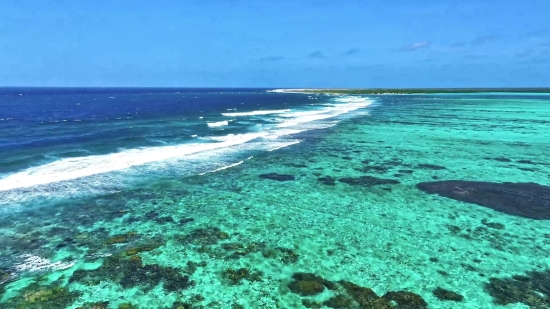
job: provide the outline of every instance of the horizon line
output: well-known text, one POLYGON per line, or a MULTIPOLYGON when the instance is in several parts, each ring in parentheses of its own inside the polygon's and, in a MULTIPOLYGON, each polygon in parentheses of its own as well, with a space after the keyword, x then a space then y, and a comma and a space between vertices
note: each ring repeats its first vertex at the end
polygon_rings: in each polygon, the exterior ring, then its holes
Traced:
POLYGON ((343 87, 345 88, 337 87, 247 87, 201 86, 0 86, 0 88, 57 88, 108 88, 112 89, 121 88, 133 88, 137 89, 141 88, 160 89, 293 89, 298 90, 302 89, 307 90, 377 90, 381 89, 388 90, 403 90, 416 89, 420 90, 425 89, 429 90, 440 89, 480 89, 484 90, 489 89, 550 89, 550 86, 508 87, 343 87))

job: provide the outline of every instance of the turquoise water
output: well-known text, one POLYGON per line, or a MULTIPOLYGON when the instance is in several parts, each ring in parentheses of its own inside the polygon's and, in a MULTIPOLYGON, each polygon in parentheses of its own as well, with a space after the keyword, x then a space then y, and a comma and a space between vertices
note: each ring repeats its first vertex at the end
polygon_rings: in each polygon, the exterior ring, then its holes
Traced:
POLYGON ((464 180, 494 182, 531 182, 550 186, 550 96, 537 95, 482 95, 458 96, 370 96, 374 103, 333 125, 297 133, 286 147, 269 151, 256 149, 236 165, 201 175, 166 171, 140 175, 143 180, 113 191, 51 199, 38 199, 26 204, 4 206, 0 237, 3 268, 0 275, 1 308, 436 308, 548 308, 550 293, 550 221, 510 215, 490 208, 422 192, 416 187, 417 183, 442 180, 464 180), (437 288, 448 290, 444 297, 438 298, 437 288))

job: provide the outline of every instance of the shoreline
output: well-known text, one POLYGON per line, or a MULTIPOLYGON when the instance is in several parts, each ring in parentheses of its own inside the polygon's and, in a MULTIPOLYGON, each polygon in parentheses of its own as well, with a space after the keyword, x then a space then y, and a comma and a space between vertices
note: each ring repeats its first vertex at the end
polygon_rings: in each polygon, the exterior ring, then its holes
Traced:
POLYGON ((313 88, 301 88, 299 89, 287 88, 268 90, 268 92, 277 93, 289 93, 312 94, 327 94, 346 95, 355 94, 360 95, 364 94, 379 95, 397 95, 420 94, 454 94, 477 93, 527 93, 550 94, 550 88, 439 88, 415 88, 407 89, 389 88, 355 89, 351 88, 347 89, 313 88))

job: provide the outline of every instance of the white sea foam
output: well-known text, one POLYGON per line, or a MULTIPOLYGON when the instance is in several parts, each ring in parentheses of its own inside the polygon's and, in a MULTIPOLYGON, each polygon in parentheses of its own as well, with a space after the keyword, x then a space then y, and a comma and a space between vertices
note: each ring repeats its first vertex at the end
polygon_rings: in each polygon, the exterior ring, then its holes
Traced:
POLYGON ((239 161, 239 162, 232 164, 226 165, 208 172, 201 173, 198 175, 204 175, 208 173, 212 173, 227 169, 233 167, 237 166, 243 163, 245 161, 239 161))
POLYGON ((266 150, 268 151, 272 151, 276 150, 293 145, 300 143, 299 139, 294 141, 283 143, 277 143, 273 145, 268 149, 266 150))
POLYGON ((38 256, 30 254, 25 254, 18 257, 23 261, 13 267, 20 272, 27 271, 36 272, 34 271, 57 270, 61 270, 69 268, 73 266, 76 262, 51 262, 50 260, 42 258, 38 256))
POLYGON ((217 122, 207 123, 208 127, 218 127, 225 126, 229 125, 229 122, 227 121, 221 121, 217 122))
MULTIPOLYGON (((272 151, 300 143, 299 139, 293 135, 310 130, 321 129, 333 126, 344 117, 359 113, 347 114, 372 104, 371 100, 362 97, 335 97, 331 103, 312 105, 310 110, 278 110, 245 112, 249 115, 271 115, 264 119, 274 122, 250 127, 258 133, 236 134, 211 137, 200 137, 193 135, 195 142, 185 144, 121 150, 115 153, 79 157, 65 158, 43 165, 29 168, 0 178, 0 205, 10 205, 36 198, 54 198, 84 194, 91 194, 111 192, 122 189, 134 181, 142 181, 144 174, 165 176, 167 173, 182 176, 194 175, 214 172, 241 164, 245 158, 242 154, 252 151, 272 151)), ((228 125, 230 120, 208 123, 212 127, 228 125)), ((240 113, 227 113, 231 116, 240 116, 240 113)))
POLYGON ((241 116, 251 116, 260 115, 279 114, 280 114, 292 111, 289 109, 285 109, 283 110, 262 110, 247 112, 243 112, 225 113, 221 113, 221 115, 226 116, 236 116, 234 117, 241 116))
POLYGON ((223 141, 216 143, 194 143, 171 146, 166 146, 124 150, 119 152, 105 155, 96 155, 83 157, 69 158, 62 159, 48 164, 30 168, 25 170, 0 179, 0 191, 29 187, 74 179, 104 173, 126 169, 130 167, 155 162, 182 157, 187 155, 239 145, 260 137, 267 135, 264 131, 259 133, 253 133, 229 136, 223 141))
POLYGON ((290 119, 285 121, 277 125, 280 127, 290 127, 299 125, 303 123, 308 123, 335 117, 359 109, 367 107, 373 103, 371 99, 356 97, 343 97, 334 99, 336 101, 341 103, 337 104, 323 104, 324 108, 318 110, 293 112, 284 114, 282 116, 290 119))

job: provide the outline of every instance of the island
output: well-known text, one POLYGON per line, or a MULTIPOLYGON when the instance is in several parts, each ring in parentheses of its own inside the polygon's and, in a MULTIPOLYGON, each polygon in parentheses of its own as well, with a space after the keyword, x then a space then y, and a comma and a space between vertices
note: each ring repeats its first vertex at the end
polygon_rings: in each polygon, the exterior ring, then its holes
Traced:
POLYGON ((550 93, 550 88, 355 88, 343 89, 315 88, 293 89, 278 89, 270 90, 270 92, 287 93, 325 94, 338 94, 349 95, 353 94, 360 95, 364 94, 387 95, 412 94, 422 94, 469 93, 550 93))

